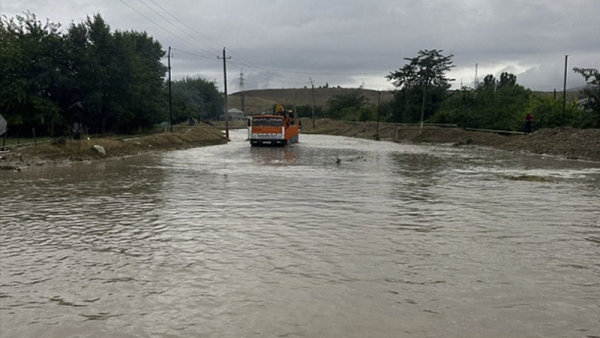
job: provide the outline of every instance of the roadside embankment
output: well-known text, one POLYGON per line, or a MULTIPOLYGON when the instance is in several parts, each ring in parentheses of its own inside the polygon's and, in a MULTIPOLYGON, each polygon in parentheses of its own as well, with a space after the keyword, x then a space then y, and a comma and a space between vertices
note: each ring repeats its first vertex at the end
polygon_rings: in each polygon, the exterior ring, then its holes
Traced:
MULTIPOLYGON (((13 148, 7 152, 0 152, 0 170, 21 170, 30 167, 51 164, 67 164, 73 162, 82 162, 125 157, 152 152, 165 151, 228 143, 220 128, 225 127, 219 124, 214 126, 202 124, 192 127, 177 126, 172 134, 168 132, 143 136, 133 136, 125 139, 121 136, 76 140, 56 140, 51 144, 13 148), (105 153, 104 155, 93 146, 101 146, 105 153)), ((486 146, 513 152, 519 152, 554 155, 570 159, 600 161, 600 129, 579 129, 565 128, 543 129, 528 135, 503 135, 496 133, 469 131, 457 128, 426 127, 422 130, 415 126, 404 126, 380 123, 379 139, 389 141, 418 144, 424 143, 443 144, 451 144, 455 146, 486 146)), ((317 119, 313 128, 311 119, 302 119, 302 133, 335 135, 368 139, 377 139, 377 122, 352 123, 327 119, 317 119)), ((230 123, 232 129, 245 128, 244 123, 230 123)))
MULTIPOLYGON (((571 159, 578 159, 600 161, 600 129, 582 129, 564 128, 542 129, 527 135, 520 135, 495 133, 476 131, 468 131, 458 128, 425 127, 422 131, 416 126, 403 126, 396 124, 386 124, 380 123, 379 137, 381 140, 394 141, 405 143, 423 143, 452 144, 456 146, 483 146, 492 147, 508 151, 553 155, 571 159)), ((315 121, 315 127, 313 128, 311 119, 302 119, 303 133, 336 135, 369 139, 377 139, 377 122, 351 123, 326 119, 319 119, 315 121)))
POLYGON ((9 151, 0 153, 0 170, 20 170, 29 167, 50 164, 64 164, 72 162, 81 162, 124 157, 153 152, 173 150, 228 143, 228 141, 220 130, 211 126, 198 125, 193 127, 175 127, 173 133, 168 132, 143 136, 133 136, 124 138, 120 136, 75 140, 58 139, 51 143, 32 146, 13 148, 9 151))

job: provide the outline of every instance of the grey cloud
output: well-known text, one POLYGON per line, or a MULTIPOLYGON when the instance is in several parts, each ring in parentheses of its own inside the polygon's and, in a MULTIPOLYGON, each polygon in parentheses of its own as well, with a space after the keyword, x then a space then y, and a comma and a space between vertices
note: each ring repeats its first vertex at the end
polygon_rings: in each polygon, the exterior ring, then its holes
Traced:
MULTIPOLYGON (((222 63, 215 59, 225 45, 230 50, 232 58, 228 68, 230 84, 234 89, 239 72, 244 69, 247 89, 260 88, 303 87, 311 77, 320 83, 360 85, 365 78, 365 86, 380 89, 391 88, 384 76, 405 64, 403 58, 415 56, 420 49, 444 49, 445 53, 455 55, 454 62, 457 66, 449 76, 472 82, 475 62, 485 69, 516 71, 519 83, 549 90, 557 83, 562 84, 564 54, 571 55, 573 66, 600 68, 600 45, 598 41, 600 0, 577 0, 568 2, 511 0, 495 1, 458 0, 454 1, 334 0, 279 1, 267 0, 182 1, 142 0, 195 38, 191 38, 144 6, 140 1, 122 0, 156 23, 151 22, 119 1, 101 3, 89 0, 72 1, 2 0, 2 13, 11 16, 27 8, 41 17, 67 24, 72 21, 80 22, 85 16, 100 12, 113 29, 146 30, 166 47, 171 46, 207 57, 179 54, 174 62, 178 76, 204 74, 206 78, 217 77, 222 83, 222 63), (192 31, 158 8, 155 3, 166 9, 178 19, 192 27, 192 31)), ((577 86, 577 75, 570 74, 569 85, 577 86)))

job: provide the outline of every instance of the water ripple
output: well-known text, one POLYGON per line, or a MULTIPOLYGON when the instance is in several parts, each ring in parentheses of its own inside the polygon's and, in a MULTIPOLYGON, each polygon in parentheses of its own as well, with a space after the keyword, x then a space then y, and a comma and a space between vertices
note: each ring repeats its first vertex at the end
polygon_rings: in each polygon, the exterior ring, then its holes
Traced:
POLYGON ((600 311, 600 226, 600 169, 593 163, 518 157, 490 150, 401 145, 328 136, 303 136, 300 144, 285 148, 249 148, 242 133, 233 132, 231 144, 95 164, 3 174, 0 193, 0 328, 3 337, 74 336, 203 336, 207 337, 260 336, 324 336, 335 337, 396 336, 401 329, 405 336, 475 336, 504 337, 509 326, 511 336, 571 336, 600 330, 596 314, 600 311), (549 178, 538 182, 503 179, 524 175, 549 178))

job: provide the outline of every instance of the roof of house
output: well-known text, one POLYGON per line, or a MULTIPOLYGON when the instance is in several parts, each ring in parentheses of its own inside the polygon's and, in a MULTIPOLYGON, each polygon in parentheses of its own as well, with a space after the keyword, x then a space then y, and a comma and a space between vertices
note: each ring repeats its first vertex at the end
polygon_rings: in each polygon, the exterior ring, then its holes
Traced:
POLYGON ((231 114, 244 114, 244 112, 236 108, 232 108, 228 110, 228 113, 231 114))

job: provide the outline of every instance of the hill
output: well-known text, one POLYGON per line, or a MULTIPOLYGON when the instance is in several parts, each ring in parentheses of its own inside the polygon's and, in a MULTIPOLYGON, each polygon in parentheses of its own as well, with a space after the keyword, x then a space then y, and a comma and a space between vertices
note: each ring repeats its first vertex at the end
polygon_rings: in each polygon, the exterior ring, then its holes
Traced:
MULTIPOLYGON (((228 102, 229 108, 236 108, 242 110, 248 114, 255 114, 269 111, 273 105, 278 103, 289 109, 293 110, 295 105, 312 105, 312 88, 293 88, 285 89, 281 89, 270 89, 241 91, 228 95, 228 102), (242 108, 242 98, 244 103, 242 108)), ((335 96, 349 94, 358 89, 356 88, 314 88, 315 106, 326 106, 328 100, 335 96)), ((363 95, 368 99, 370 103, 376 104, 378 99, 378 91, 369 89, 362 89, 363 95)), ((380 99, 382 103, 390 102, 394 95, 392 91, 381 91, 381 95, 380 99)), ((579 98, 580 94, 580 89, 567 90, 567 100, 571 101, 579 98)), ((554 92, 533 91, 533 95, 540 97, 554 96, 554 92)), ((556 94, 557 99, 562 99, 563 92, 559 90, 556 94)))
MULTIPOLYGON (((228 102, 229 108, 235 108, 240 109, 249 114, 255 114, 270 110, 273 104, 282 104, 288 109, 293 109, 294 105, 312 105, 312 89, 308 88, 293 88, 289 89, 275 89, 253 90, 241 91, 228 95, 228 102), (242 110, 242 96, 244 103, 244 107, 242 110)), ((349 94, 357 90, 357 88, 314 88, 314 98, 316 106, 325 106, 328 100, 337 95, 342 95, 349 94)), ((368 99, 370 103, 376 104, 378 99, 378 90, 362 89, 363 95, 368 99)), ((391 101, 393 97, 393 93, 389 91, 381 91, 381 103, 391 101)))

